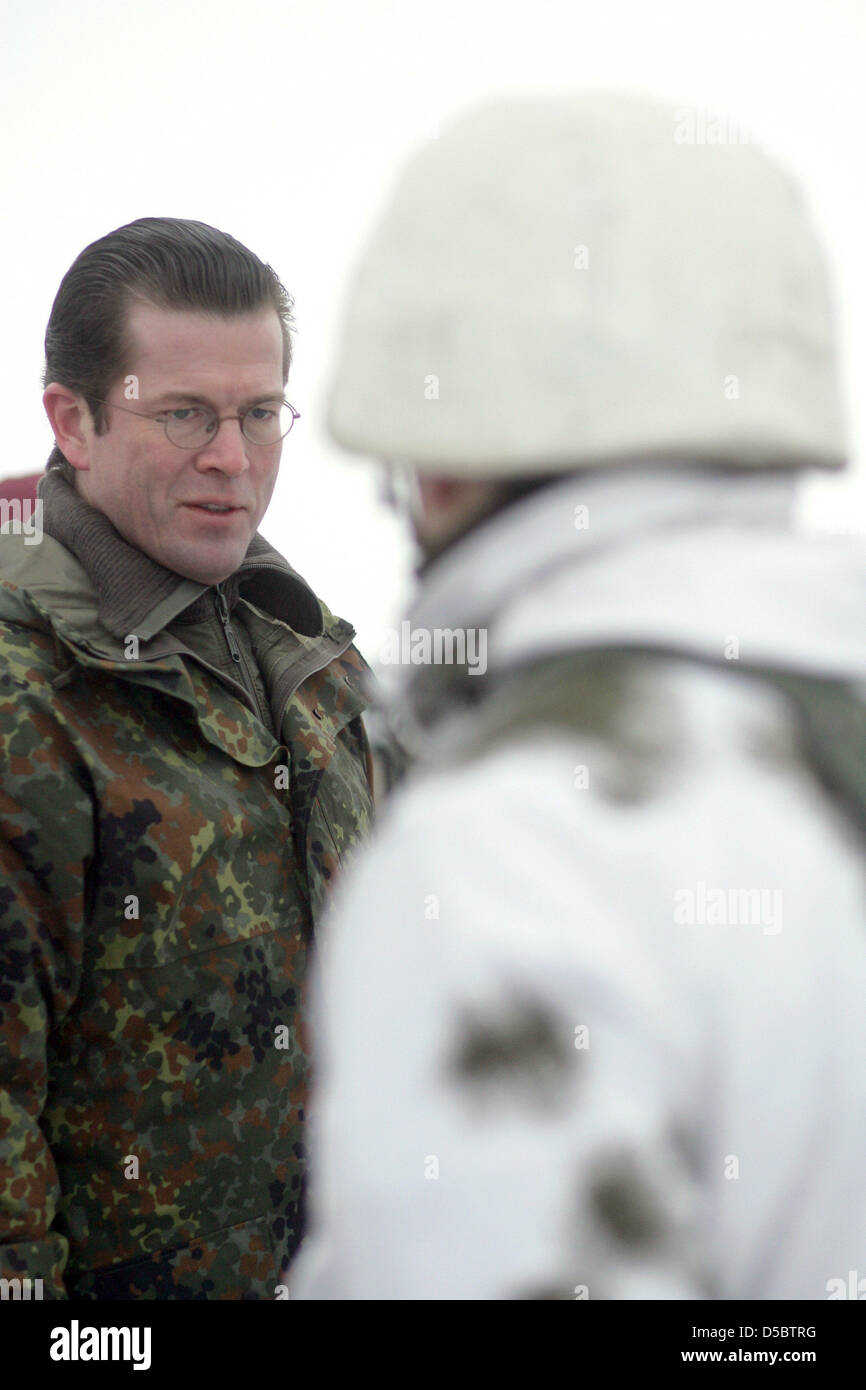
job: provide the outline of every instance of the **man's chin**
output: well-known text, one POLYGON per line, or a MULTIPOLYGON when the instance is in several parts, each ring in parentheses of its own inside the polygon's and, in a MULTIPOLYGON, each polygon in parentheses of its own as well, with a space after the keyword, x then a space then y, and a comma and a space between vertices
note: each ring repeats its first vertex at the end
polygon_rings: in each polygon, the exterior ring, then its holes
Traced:
POLYGON ((247 545, 241 551, 234 551, 227 557, 204 557, 191 559, 188 554, 170 559, 164 559, 160 562, 183 578, 211 587, 226 580, 239 569, 245 557, 247 545))

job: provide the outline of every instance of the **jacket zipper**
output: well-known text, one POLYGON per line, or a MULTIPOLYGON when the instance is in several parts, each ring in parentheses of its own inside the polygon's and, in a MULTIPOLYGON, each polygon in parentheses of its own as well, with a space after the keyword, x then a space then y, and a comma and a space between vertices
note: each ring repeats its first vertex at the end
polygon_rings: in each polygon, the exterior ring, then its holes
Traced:
POLYGON ((251 698, 253 706, 261 722, 268 728, 270 720, 270 711, 266 717, 254 684, 250 676, 249 670, 231 624, 230 615, 226 598, 219 583, 214 588, 214 598, 217 614, 222 625, 229 652, 238 669, 239 682, 251 698))
POLYGON ((223 627, 226 640, 231 657, 241 669, 243 675, 242 656, 241 651, 230 622, 230 616, 226 599, 219 583, 215 587, 214 599, 218 617, 223 627))

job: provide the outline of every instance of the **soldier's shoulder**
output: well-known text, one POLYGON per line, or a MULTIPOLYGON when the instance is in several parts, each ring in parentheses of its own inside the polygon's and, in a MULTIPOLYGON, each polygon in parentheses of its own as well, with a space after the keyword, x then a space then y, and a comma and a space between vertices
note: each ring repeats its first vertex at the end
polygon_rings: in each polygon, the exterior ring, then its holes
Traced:
POLYGON ((656 791, 677 751, 677 723, 673 713, 671 683, 676 675, 669 660, 659 654, 601 648, 567 652, 535 660, 474 682, 462 673, 440 677, 454 688, 446 706, 453 717, 422 740, 426 755, 422 760, 432 771, 479 764, 486 769, 514 748, 535 759, 550 742, 569 745, 574 753, 607 770, 602 782, 612 799, 639 800, 656 791))
POLYGON ((0 624, 13 624, 29 626, 42 626, 41 621, 32 600, 26 590, 8 578, 0 571, 0 624))
POLYGON ((5 688, 32 691, 40 687, 48 688, 58 671, 58 653, 50 624, 25 590, 0 575, 0 681, 5 688))

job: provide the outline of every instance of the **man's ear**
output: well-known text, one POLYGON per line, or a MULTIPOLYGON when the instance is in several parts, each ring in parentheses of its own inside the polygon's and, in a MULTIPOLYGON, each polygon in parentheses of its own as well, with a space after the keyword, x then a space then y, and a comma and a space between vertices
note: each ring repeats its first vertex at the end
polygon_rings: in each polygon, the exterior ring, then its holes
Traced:
POLYGON ((86 472, 90 466, 90 437, 93 431, 93 424, 89 409, 80 395, 57 383, 52 383, 44 390, 43 403, 59 449, 73 467, 86 472))

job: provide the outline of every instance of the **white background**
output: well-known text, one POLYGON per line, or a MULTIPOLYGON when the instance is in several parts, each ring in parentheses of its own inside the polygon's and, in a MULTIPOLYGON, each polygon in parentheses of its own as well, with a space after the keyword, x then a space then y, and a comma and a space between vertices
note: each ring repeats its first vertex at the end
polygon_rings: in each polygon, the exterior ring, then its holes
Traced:
POLYGON ((410 546, 377 497, 375 471, 331 446, 323 429, 324 405, 343 288, 365 231, 403 157, 458 109, 506 91, 566 91, 579 86, 634 86, 683 103, 725 110, 746 123, 801 176, 811 194, 831 253, 843 334, 853 446, 851 475, 806 487, 802 514, 810 526, 866 531, 863 378, 866 326, 864 153, 866 61, 864 0, 596 0, 532 0, 288 0, 138 0, 129 4, 96 0, 4 0, 2 11, 3 253, 2 369, 5 413, 3 475, 41 470, 52 442, 40 401, 43 332, 58 282, 81 248, 107 231, 142 215, 169 215, 200 219, 227 230, 272 264, 295 298, 298 332, 288 394, 303 416, 284 450, 280 480, 262 530, 338 613, 354 621, 364 653, 375 659, 384 626, 398 618, 410 588, 410 546))

